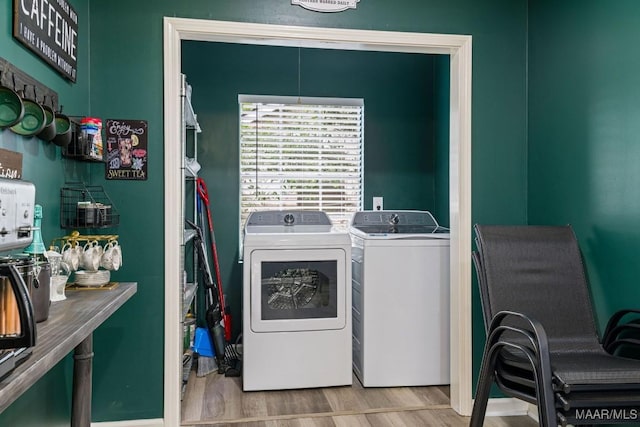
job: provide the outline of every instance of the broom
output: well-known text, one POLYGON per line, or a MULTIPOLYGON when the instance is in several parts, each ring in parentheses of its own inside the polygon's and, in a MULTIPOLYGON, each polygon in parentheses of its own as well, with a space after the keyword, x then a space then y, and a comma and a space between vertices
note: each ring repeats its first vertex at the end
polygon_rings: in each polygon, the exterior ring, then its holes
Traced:
POLYGON ((197 365, 197 369, 196 373, 197 377, 203 377, 213 372, 218 371, 218 366, 215 358, 213 357, 204 356, 198 353, 197 365))
POLYGON ((232 329, 231 320, 231 316, 225 302, 221 275, 220 271, 212 217, 210 207, 210 200, 205 181, 201 178, 197 178, 198 208, 200 211, 201 224, 204 224, 203 210, 206 209, 209 229, 209 235, 211 246, 215 275, 215 286, 217 293, 217 304, 219 305, 220 317, 219 321, 223 327, 224 331, 224 341, 230 341, 232 329))

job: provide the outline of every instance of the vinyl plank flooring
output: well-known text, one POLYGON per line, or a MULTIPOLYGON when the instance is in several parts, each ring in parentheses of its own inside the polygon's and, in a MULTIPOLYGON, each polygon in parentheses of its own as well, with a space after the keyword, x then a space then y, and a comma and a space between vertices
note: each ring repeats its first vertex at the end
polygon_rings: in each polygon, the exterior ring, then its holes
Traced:
POLYGON ((449 386, 434 386, 432 387, 408 387, 408 389, 417 397, 421 400, 424 405, 449 405, 450 403, 449 394, 450 396, 449 386))
POLYGON ((350 387, 332 387, 330 388, 326 388, 322 390, 324 395, 328 402, 333 412, 347 411, 349 410, 360 411, 368 408, 367 402, 363 398, 361 394, 356 392, 350 387))
POLYGON ((184 394, 185 398, 181 401, 181 407, 182 419, 188 420, 195 419, 202 419, 202 410, 204 406, 204 400, 206 381, 203 379, 202 381, 196 380, 196 375, 195 371, 191 371, 189 380, 187 383, 184 394))
POLYGON ((302 418, 282 420, 277 420, 271 421, 266 425, 269 427, 335 427, 336 425, 332 417, 318 417, 314 418, 302 418))
MULTIPOLYGON (((423 406, 424 402, 414 394, 410 392, 407 387, 402 387, 384 388, 372 387, 366 388, 362 386, 358 379, 354 376, 352 387, 348 388, 351 392, 364 402, 364 408, 389 408, 410 407, 423 406)), ((431 389, 431 387, 426 387, 426 389, 431 389)))
MULTIPOLYGON (((192 371, 182 404, 182 427, 226 426, 235 427, 380 427, 396 426, 467 427, 469 419, 458 415, 449 406, 449 386, 378 388, 363 388, 355 376, 353 386, 295 390, 242 392, 242 378, 227 378, 215 372, 199 379, 192 371)), ((485 427, 524 427, 537 426, 536 422, 528 417, 486 418, 485 427)))
POLYGON ((215 374, 211 374, 206 377, 206 384, 204 396, 204 403, 201 414, 201 419, 205 420, 230 419, 240 419, 244 418, 269 415, 264 393, 258 392, 260 394, 247 393, 243 393, 240 378, 227 378, 221 375, 215 374))
POLYGON ((302 390, 293 390, 273 391, 266 393, 267 409, 269 415, 283 415, 302 414, 325 413, 333 411, 329 402, 323 393, 323 389, 304 389, 302 390))
MULTIPOLYGON (((269 412, 268 411, 267 396, 267 392, 247 392, 243 393, 242 400, 243 400, 242 405, 244 415, 245 414, 250 414, 255 417, 263 417, 268 416, 269 412)), ((238 380, 240 383, 239 387, 241 390, 241 382, 239 378, 238 380)))
POLYGON ((369 427, 371 426, 366 416, 367 415, 358 414, 360 415, 354 415, 336 416, 332 417, 332 421, 333 421, 336 427, 369 427))
MULTIPOLYGON (((415 426, 444 427, 464 427, 468 426, 469 418, 460 416, 450 409, 438 409, 434 410, 408 411, 375 414, 367 414, 366 417, 370 427, 387 427, 392 426, 396 427, 415 426)), ((485 427, 531 427, 539 425, 535 421, 528 417, 524 416, 516 417, 490 417, 486 419, 485 427)))
MULTIPOLYGON (((469 418, 460 416, 450 409, 439 409, 437 410, 405 411, 350 415, 312 417, 288 419, 273 419, 264 421, 207 423, 187 425, 181 427, 415 427, 419 426, 430 427, 468 427, 469 418)), ((512 417, 488 417, 485 422, 484 427, 538 427, 537 423, 529 417, 523 416, 516 416, 512 417)))
POLYGON ((448 388, 432 387, 363 388, 355 376, 352 386, 333 387, 312 389, 242 392, 241 378, 229 378, 213 373, 198 379, 192 371, 182 404, 182 419, 186 421, 194 420, 201 421, 211 420, 220 421, 286 415, 325 414, 336 413, 341 414, 385 410, 396 410, 400 408, 417 409, 448 407, 448 388))

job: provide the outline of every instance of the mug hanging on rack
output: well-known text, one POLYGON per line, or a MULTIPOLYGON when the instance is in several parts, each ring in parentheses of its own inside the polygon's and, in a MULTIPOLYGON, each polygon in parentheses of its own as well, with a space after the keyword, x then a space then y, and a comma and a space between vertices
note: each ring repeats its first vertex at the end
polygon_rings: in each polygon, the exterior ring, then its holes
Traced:
POLYGON ((80 265, 80 260, 81 252, 77 250, 80 248, 78 244, 74 245, 68 242, 63 245, 61 252, 62 254, 62 260, 67 263, 71 271, 77 271, 80 265))

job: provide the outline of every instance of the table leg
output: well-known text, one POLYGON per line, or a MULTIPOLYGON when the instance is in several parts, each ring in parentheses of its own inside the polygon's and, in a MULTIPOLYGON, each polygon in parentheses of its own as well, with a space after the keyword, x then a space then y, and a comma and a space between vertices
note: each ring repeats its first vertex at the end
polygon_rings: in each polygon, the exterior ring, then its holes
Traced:
POLYGON ((74 362, 73 383, 72 402, 71 427, 89 427, 91 422, 92 378, 93 340, 93 335, 89 334, 74 350, 74 362))

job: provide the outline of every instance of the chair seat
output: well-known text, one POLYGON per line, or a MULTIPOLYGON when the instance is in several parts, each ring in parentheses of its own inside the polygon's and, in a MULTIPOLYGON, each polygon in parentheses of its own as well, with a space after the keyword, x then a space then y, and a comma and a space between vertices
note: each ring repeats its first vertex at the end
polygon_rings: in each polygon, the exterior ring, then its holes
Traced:
POLYGON ((604 406, 609 407, 640 406, 640 390, 631 391, 625 390, 611 391, 604 396, 600 389, 599 391, 580 392, 570 393, 569 395, 563 396, 569 403, 572 409, 584 407, 604 406))
POLYGON ((553 376, 563 383, 570 386, 572 390, 580 390, 608 385, 612 385, 619 389, 640 388, 640 361, 611 355, 602 350, 598 351, 570 352, 551 352, 550 356, 553 376))
MULTIPOLYGON (((603 350, 598 348, 582 351, 577 350, 558 352, 550 352, 551 367, 554 380, 558 385, 563 384, 568 386, 575 391, 608 385, 614 385, 619 389, 625 389, 636 388, 640 390, 640 360, 625 358, 608 354, 603 350)), ((519 369, 521 378, 523 371, 531 372, 531 365, 528 360, 514 351, 505 349, 501 353, 500 360, 504 365, 519 369)), ((533 382, 533 372, 528 379, 533 382)))

